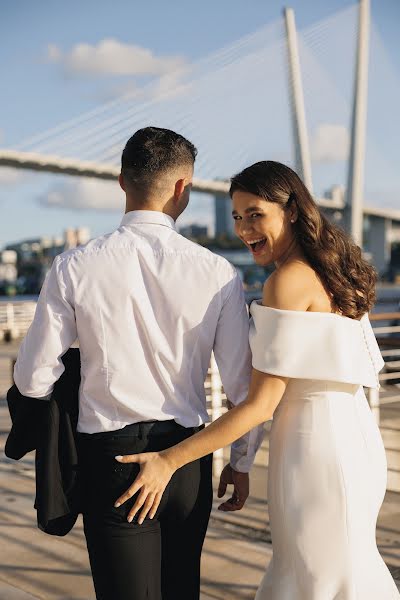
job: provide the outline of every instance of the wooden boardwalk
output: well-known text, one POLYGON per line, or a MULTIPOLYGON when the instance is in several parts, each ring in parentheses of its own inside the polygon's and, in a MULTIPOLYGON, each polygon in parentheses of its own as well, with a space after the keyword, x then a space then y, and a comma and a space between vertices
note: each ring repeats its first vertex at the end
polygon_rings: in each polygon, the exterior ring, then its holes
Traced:
MULTIPOLYGON (((2 450, 10 425, 8 413, 3 397, 0 402, 0 546, 1 550, 0 569, 0 600, 95 600, 81 522, 65 538, 55 538, 44 534, 37 529, 35 512, 33 508, 34 492, 34 459, 32 454, 17 462, 7 459, 2 450)), ((235 513, 223 513, 217 510, 218 502, 216 498, 202 558, 202 600, 238 600, 253 599, 259 582, 272 555, 268 516, 267 493, 268 438, 259 453, 257 463, 251 474, 251 495, 243 510, 235 513)), ((380 551, 396 580, 400 578, 400 494, 388 491, 378 521, 377 538, 380 551)), ((390 458, 396 472, 400 451, 400 403, 395 402, 384 406, 381 411, 382 431, 390 458)), ((10 361, 0 354, 0 399, 10 384, 10 361)), ((12 347, 8 347, 10 354, 14 351, 12 347)))

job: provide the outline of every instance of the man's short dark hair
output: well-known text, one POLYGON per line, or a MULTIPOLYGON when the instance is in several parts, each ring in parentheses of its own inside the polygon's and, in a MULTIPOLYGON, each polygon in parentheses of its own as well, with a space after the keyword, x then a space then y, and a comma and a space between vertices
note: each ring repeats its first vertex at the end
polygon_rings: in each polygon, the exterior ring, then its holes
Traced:
POLYGON ((151 192, 157 178, 166 173, 181 167, 189 166, 193 167, 197 151, 194 145, 181 135, 171 130, 155 127, 147 127, 137 131, 127 142, 122 154, 121 171, 125 185, 133 190, 145 199, 151 192))

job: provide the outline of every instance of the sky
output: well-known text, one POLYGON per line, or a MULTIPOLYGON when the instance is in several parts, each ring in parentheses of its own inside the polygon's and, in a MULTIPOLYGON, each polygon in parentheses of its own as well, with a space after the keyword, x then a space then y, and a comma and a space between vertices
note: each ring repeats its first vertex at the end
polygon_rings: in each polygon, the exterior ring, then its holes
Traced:
MULTIPOLYGON (((3 46, 0 55, 1 92, 0 97, 0 147, 12 149, 28 138, 113 100, 130 90, 139 104, 169 86, 186 85, 186 92, 166 103, 154 103, 134 121, 127 121, 115 149, 133 133, 130 127, 148 125, 154 117, 162 127, 176 125, 193 134, 193 142, 199 146, 198 175, 223 178, 254 160, 273 158, 290 163, 292 142, 282 49, 279 40, 283 4, 277 0, 162 1, 102 0, 39 0, 2 0, 0 7, 0 34, 3 46), (222 68, 219 48, 230 47, 230 57, 237 56, 240 48, 248 48, 247 58, 222 68), (188 96, 192 91, 196 98, 187 114, 188 96)), ((315 191, 320 194, 332 184, 345 182, 354 53, 355 4, 346 0, 292 0, 298 30, 305 33, 299 52, 304 70, 305 100, 313 160, 315 191)), ((0 247, 12 241, 49 235, 59 236, 66 227, 88 226, 93 235, 101 235, 120 225, 124 196, 115 183, 0 168, 0 247)), ((372 19, 369 109, 366 173, 366 195, 369 204, 396 206, 400 193, 398 169, 400 125, 396 110, 400 101, 400 75, 400 0, 371 0, 372 19)), ((203 195, 193 195, 190 206, 177 224, 195 222, 213 225, 213 198, 203 195)))

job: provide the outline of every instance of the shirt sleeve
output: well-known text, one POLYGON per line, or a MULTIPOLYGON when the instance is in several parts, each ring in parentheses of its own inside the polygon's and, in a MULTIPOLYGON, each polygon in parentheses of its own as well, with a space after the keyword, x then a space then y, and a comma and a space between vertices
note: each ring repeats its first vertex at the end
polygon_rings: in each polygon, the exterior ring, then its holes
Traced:
MULTIPOLYGON (((221 378, 225 393, 232 404, 236 405, 247 398, 252 366, 251 365, 251 353, 249 343, 249 318, 242 283, 237 271, 234 276, 222 291, 225 297, 218 322, 214 346, 214 354, 221 378)), ((231 447, 231 465, 236 471, 247 472, 251 469, 256 453, 260 446, 264 436, 264 425, 261 424, 234 442, 231 447)))
POLYGON ((56 257, 50 270, 45 279, 38 301, 33 321, 20 347, 14 370, 14 381, 21 394, 25 396, 39 398, 48 398, 53 390, 54 384, 65 370, 61 358, 77 337, 77 333, 74 310, 71 302, 67 300, 68 292, 64 280, 62 269, 62 259, 56 257))

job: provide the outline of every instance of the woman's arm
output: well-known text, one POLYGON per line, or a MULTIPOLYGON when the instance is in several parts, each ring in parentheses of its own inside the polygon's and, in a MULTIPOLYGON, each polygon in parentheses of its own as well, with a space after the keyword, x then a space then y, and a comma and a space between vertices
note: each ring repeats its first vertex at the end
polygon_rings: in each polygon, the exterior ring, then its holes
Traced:
MULTIPOLYGON (((142 523, 148 513, 151 519, 155 514, 164 490, 175 471, 184 465, 231 443, 256 426, 272 418, 273 414, 285 391, 289 379, 253 369, 247 400, 233 408, 201 431, 173 447, 158 453, 147 453, 115 458, 121 462, 133 462, 141 464, 141 470, 133 484, 116 502, 117 507, 141 490, 128 516, 130 522, 140 509, 139 523, 142 523)), ((263 293, 263 305, 275 308, 294 310, 307 310, 310 305, 310 294, 313 284, 310 278, 314 274, 311 269, 302 264, 292 263, 276 270, 265 283, 263 293)))
POLYGON ((225 447, 256 426, 272 418, 273 414, 285 391, 288 379, 282 377, 266 374, 253 368, 248 397, 244 402, 227 412, 196 435, 167 450, 162 453, 169 462, 174 471, 188 463, 208 454, 221 447, 225 447))
POLYGON ((125 463, 135 462, 141 465, 140 473, 130 487, 117 501, 115 505, 119 506, 141 490, 127 518, 130 522, 141 508, 139 523, 142 523, 148 513, 151 519, 155 514, 166 486, 175 471, 186 464, 211 453, 215 450, 230 444, 257 425, 271 418, 285 391, 288 379, 281 377, 267 374, 253 369, 249 390, 249 394, 246 400, 223 415, 200 432, 178 444, 166 450, 156 453, 148 453, 119 457, 115 459, 125 463))

